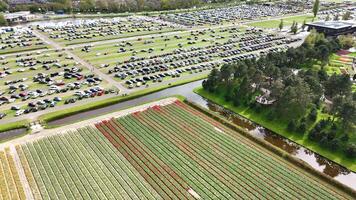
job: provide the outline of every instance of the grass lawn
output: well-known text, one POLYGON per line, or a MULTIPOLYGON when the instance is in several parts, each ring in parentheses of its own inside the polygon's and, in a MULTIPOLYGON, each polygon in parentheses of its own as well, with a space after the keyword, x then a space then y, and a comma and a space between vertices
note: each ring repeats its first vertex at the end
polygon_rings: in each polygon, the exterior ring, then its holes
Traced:
MULTIPOLYGON (((304 136, 299 135, 296 133, 292 133, 286 130, 287 126, 287 123, 281 123, 281 121, 273 121, 267 120, 266 116, 262 113, 256 113, 255 111, 251 110, 247 107, 239 106, 241 107, 236 107, 231 103, 227 102, 220 96, 209 93, 205 91, 201 87, 195 89, 194 92, 222 106, 239 114, 244 117, 249 119, 254 122, 283 136, 311 150, 339 164, 353 171, 356 171, 356 161, 352 159, 346 157, 341 151, 333 152, 329 150, 325 149, 321 147, 316 143, 311 141, 307 139, 307 134, 304 134, 304 136)), ((326 116, 319 115, 319 120, 326 116)))
MULTIPOLYGON (((295 16, 283 18, 283 21, 284 27, 292 25, 293 21, 295 21, 300 25, 302 24, 305 19, 307 21, 305 22, 310 22, 313 20, 313 16, 311 15, 305 15, 303 16, 295 16)), ((246 25, 253 26, 263 28, 278 28, 278 27, 280 23, 280 19, 276 20, 277 19, 272 19, 274 20, 269 20, 257 22, 249 23, 246 25)))
POLYGON ((49 48, 49 46, 47 45, 37 45, 39 46, 23 47, 17 47, 10 49, 0 50, 0 55, 4 54, 17 53, 21 53, 27 51, 41 50, 45 50, 49 48))
POLYGON ((110 40, 126 38, 142 36, 145 36, 153 34, 160 34, 172 32, 177 32, 182 30, 180 29, 168 29, 166 30, 148 31, 140 32, 128 33, 120 35, 116 35, 101 37, 96 37, 89 39, 78 39, 70 41, 62 39, 59 39, 58 43, 59 42, 68 46, 73 45, 86 43, 103 41, 110 40))

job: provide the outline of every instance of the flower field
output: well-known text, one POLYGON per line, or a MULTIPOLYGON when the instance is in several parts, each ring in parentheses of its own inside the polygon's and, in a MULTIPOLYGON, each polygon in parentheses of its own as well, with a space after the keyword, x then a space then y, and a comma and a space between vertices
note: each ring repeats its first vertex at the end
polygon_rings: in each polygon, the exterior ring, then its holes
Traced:
POLYGON ((304 199, 327 199, 342 198, 342 196, 328 186, 324 185, 317 179, 257 146, 250 141, 184 104, 178 102, 161 108, 157 106, 142 112, 138 112, 121 118, 102 122, 96 125, 103 134, 153 187, 164 198, 179 199, 199 196, 204 199, 216 198, 221 199, 294 199, 302 197, 304 199))
POLYGON ((16 168, 15 164, 14 159, 10 153, 10 149, 6 147, 5 151, 0 151, 0 199, 25 199, 25 196, 23 188, 19 178, 19 175, 16 168))
POLYGON ((93 126, 85 127, 49 136, 19 145, 14 148, 15 153, 7 148, 0 152, 0 180, 1 188, 0 199, 185 199, 340 199, 347 199, 352 198, 343 192, 302 169, 297 167, 216 121, 180 101, 163 106, 155 106, 114 119, 99 122, 93 126), (16 155, 22 168, 19 177, 12 154, 16 155), (28 187, 28 194, 23 190, 28 187), (20 178, 26 179, 21 183, 20 178))

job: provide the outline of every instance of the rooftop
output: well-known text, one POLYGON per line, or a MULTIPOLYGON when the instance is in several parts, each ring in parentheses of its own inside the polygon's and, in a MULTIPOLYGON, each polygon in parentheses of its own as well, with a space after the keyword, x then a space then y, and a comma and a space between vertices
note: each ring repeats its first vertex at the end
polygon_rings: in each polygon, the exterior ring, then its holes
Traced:
POLYGON ((349 22, 339 21, 318 21, 320 22, 316 22, 308 23, 305 25, 316 26, 332 29, 339 29, 343 28, 350 27, 354 26, 355 24, 349 22))

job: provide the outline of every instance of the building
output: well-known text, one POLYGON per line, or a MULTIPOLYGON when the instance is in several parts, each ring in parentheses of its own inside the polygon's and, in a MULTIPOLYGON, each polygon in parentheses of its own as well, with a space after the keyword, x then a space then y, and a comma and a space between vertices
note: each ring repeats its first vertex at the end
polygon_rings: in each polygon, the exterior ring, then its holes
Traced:
POLYGON ((340 35, 351 34, 355 33, 356 31, 356 25, 352 23, 348 22, 338 21, 321 21, 319 22, 306 23, 307 26, 309 31, 313 29, 315 29, 317 32, 324 33, 326 37, 327 36, 335 37, 340 35))
POLYGON ((30 11, 21 11, 19 12, 9 13, 5 13, 4 16, 8 23, 10 24, 14 24, 18 23, 27 22, 36 18, 36 15, 30 13, 30 11))

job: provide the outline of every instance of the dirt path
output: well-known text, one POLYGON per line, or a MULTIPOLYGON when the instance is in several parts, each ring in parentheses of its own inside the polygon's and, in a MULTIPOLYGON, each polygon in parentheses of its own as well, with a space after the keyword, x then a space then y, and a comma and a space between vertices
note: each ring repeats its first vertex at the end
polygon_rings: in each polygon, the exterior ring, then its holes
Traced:
POLYGON ((27 179, 23 168, 19 157, 15 147, 16 146, 12 145, 10 147, 10 151, 13 157, 17 171, 18 171, 19 177, 23 187, 25 194, 27 200, 33 200, 34 198, 31 190, 27 179))

